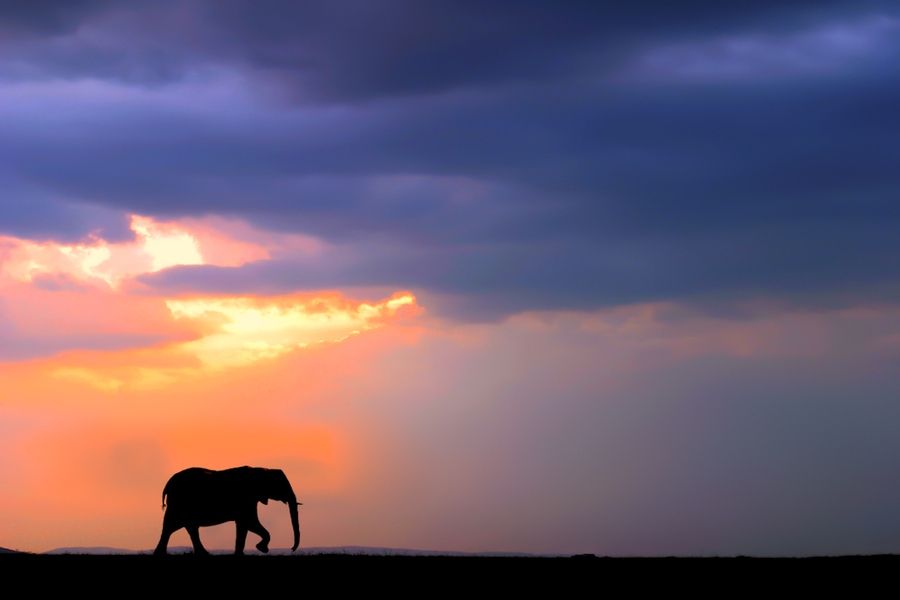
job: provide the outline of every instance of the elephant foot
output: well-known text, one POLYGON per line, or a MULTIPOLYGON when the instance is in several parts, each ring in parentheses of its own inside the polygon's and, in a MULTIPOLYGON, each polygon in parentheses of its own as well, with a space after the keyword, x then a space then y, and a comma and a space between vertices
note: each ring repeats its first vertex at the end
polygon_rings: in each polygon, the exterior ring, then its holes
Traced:
POLYGON ((268 553, 269 550, 267 541, 260 541, 256 546, 256 547, 260 552, 264 553, 268 553))
POLYGON ((194 551, 194 555, 197 556, 203 556, 205 557, 210 555, 208 551, 204 548, 199 548, 201 549, 195 549, 194 551))
POLYGON ((166 556, 168 552, 164 549, 158 548, 154 550, 153 555, 156 556, 166 556))

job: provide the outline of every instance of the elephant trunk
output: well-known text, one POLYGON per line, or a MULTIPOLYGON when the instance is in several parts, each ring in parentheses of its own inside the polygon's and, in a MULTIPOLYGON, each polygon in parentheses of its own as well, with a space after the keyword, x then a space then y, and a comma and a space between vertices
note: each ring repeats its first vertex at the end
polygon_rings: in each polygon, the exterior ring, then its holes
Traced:
POLYGON ((300 540, 300 535, 298 511, 298 504, 295 496, 292 495, 287 502, 289 508, 294 539, 292 548, 292 552, 298 548, 300 540))

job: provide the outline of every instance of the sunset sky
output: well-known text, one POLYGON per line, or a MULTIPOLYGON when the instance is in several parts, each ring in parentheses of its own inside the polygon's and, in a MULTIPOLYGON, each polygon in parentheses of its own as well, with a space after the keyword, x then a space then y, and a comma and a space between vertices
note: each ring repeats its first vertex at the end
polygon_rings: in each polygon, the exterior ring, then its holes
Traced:
MULTIPOLYGON (((169 475, 188 466, 225 468, 244 464, 284 468, 301 501, 302 545, 628 555, 900 553, 900 6, 888 1, 705 2, 283 1, 202 0, 172 1, 41 0, 0 5, 0 546, 35 551, 68 546, 155 547, 161 523, 160 494, 169 475)), ((277 548, 291 545, 287 509, 274 502, 259 509, 277 548)), ((235 537, 230 523, 201 532, 206 547, 230 548, 235 537)), ((182 530, 171 544, 189 544, 182 530)))

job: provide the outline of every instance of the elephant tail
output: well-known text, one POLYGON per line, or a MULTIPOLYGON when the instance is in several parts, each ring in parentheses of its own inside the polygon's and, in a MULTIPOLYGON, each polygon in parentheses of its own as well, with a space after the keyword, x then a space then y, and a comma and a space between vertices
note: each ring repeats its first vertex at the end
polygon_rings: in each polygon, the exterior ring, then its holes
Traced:
POLYGON ((161 509, 165 511, 166 505, 166 498, 168 494, 168 482, 167 484, 162 492, 162 502, 161 509))

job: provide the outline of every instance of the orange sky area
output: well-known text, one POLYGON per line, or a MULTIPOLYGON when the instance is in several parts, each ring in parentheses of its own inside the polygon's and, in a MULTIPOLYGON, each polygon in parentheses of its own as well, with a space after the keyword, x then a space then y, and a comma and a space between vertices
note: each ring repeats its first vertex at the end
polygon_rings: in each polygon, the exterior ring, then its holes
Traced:
MULTIPOLYGON (((663 302, 588 312, 521 313, 495 323, 449 323, 428 315, 411 291, 324 290, 280 295, 166 295, 140 284, 139 275, 184 264, 240 265, 285 252, 328 253, 327 245, 299 236, 266 236, 247 225, 219 219, 163 223, 134 216, 134 240, 114 243, 95 238, 78 245, 0 237, 0 502, 0 546, 36 551, 68 546, 108 546, 146 550, 156 544, 162 519, 160 492, 170 474, 189 466, 224 468, 245 464, 284 468, 303 504, 301 514, 302 546, 366 545, 480 551, 648 553, 700 552, 715 529, 674 534, 641 519, 658 490, 679 490, 666 484, 688 442, 715 434, 707 415, 687 400, 708 397, 710 364, 725 373, 743 371, 747 385, 769 384, 783 371, 817 378, 824 364, 852 364, 859 373, 874 374, 900 352, 900 314, 881 307, 804 311, 749 302, 741 319, 716 318, 663 302)), ((259 509, 277 548, 291 545, 288 511, 277 501, 259 509)), ((207 548, 230 548, 234 542, 232 524, 202 530, 207 548)), ((673 523, 683 523, 685 506, 669 502, 673 523)), ((187 545, 187 535, 179 531, 171 545, 187 545)))
MULTIPOLYGON (((7 516, 0 527, 1 544, 34 551, 69 545, 111 545, 136 548, 151 546, 159 526, 159 494, 169 474, 195 464, 217 469, 247 464, 282 467, 295 483, 300 498, 320 498, 338 494, 353 474, 353 442, 363 433, 330 397, 335 381, 360 374, 365 359, 344 354, 338 358, 322 349, 376 330, 398 328, 379 337, 382 344, 408 343, 420 310, 412 293, 399 291, 385 298, 355 300, 335 291, 269 296, 159 296, 135 282, 135 276, 178 265, 203 264, 234 266, 269 257, 271 249, 258 242, 229 238, 219 223, 163 223, 134 215, 131 222, 135 240, 113 244, 97 238, 75 245, 0 236, 0 317, 7 332, 5 354, 0 357, 0 444, 7 459, 0 465, 0 512, 7 516)), ((212 546, 229 546, 228 531, 212 531, 212 546)), ((276 241, 315 251, 307 239, 276 241)), ((250 228, 227 224, 251 238, 250 228)))

